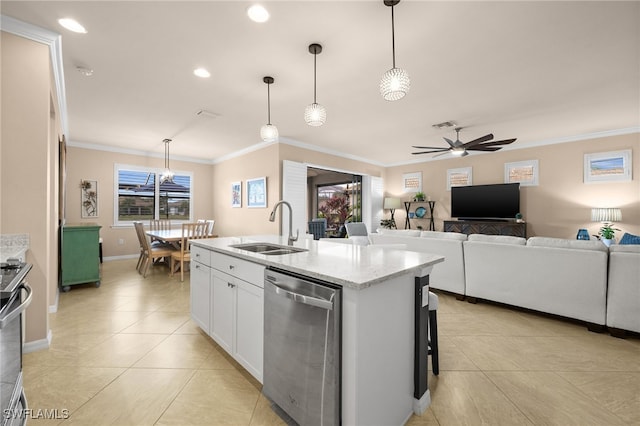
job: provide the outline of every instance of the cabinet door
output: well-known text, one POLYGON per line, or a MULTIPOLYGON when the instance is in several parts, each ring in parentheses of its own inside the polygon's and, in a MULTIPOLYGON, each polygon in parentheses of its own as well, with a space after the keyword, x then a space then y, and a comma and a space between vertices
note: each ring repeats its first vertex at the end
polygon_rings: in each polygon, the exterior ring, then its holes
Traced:
POLYGON ((236 336, 235 343, 234 358, 255 377, 262 383, 263 361, 263 309, 264 289, 243 281, 238 280, 236 290, 236 336))
POLYGON ((233 346, 233 333, 234 325, 235 305, 234 301, 235 287, 234 278, 228 275, 212 269, 211 304, 211 316, 210 335, 221 347, 231 354, 233 346))
POLYGON ((191 306, 191 317, 198 326, 208 334, 210 333, 210 313, 211 309, 210 280, 210 268, 198 262, 192 261, 191 264, 190 290, 191 306))

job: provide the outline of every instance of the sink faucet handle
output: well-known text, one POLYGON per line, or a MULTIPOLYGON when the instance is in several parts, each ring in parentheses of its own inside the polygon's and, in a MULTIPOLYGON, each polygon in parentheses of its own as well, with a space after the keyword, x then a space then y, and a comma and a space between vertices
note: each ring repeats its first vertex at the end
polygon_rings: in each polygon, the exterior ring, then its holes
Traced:
POLYGON ((297 241, 299 236, 299 231, 297 228, 296 232, 296 236, 294 237, 290 232, 288 239, 288 245, 293 245, 293 242, 297 241))

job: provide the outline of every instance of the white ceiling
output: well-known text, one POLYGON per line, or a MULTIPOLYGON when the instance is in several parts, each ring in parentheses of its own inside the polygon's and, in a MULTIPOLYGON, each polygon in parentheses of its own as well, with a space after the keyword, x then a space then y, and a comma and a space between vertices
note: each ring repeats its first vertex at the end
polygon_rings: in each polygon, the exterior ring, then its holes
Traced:
POLYGON ((1 1, 2 14, 61 34, 70 142, 163 154, 163 138, 172 138, 171 155, 213 161, 261 143, 258 129, 267 122, 267 89, 261 78, 268 74, 276 79, 271 88, 271 120, 279 129, 282 141, 304 144, 383 165, 401 164, 416 160, 411 145, 445 145, 442 137, 456 138, 453 129, 435 129, 430 125, 451 119, 465 128, 460 135, 463 142, 492 132, 496 139, 519 138, 509 149, 600 134, 640 132, 640 1, 625 2, 403 1, 395 8, 397 66, 407 69, 411 77, 411 92, 403 99, 392 103, 382 99, 377 88, 382 74, 391 67, 391 10, 380 1, 264 1, 272 19, 262 25, 249 21, 245 11, 252 2, 236 1, 43 1, 1 1), (313 56, 308 51, 309 43, 322 43, 323 51, 317 58, 317 101, 327 107, 327 123, 321 127, 308 127, 303 120, 304 107, 313 101, 313 56), (58 26, 58 18, 73 17, 87 28, 88 34, 74 34, 58 26), (213 74, 208 80, 195 77, 191 71, 202 65, 213 74), (95 74, 87 78, 76 71, 77 66, 92 68, 95 74), (196 115, 201 109, 219 115, 214 118, 196 115))

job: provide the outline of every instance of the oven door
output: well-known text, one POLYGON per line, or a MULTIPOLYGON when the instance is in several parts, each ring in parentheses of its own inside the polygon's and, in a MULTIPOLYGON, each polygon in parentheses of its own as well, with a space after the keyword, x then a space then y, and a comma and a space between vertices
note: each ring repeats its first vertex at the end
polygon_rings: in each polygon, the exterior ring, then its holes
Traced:
POLYGON ((0 311, 0 393, 1 413, 0 424, 4 425, 12 421, 13 410, 19 406, 23 391, 22 384, 22 314, 31 301, 32 291, 28 284, 24 283, 19 286, 0 311), (23 288, 27 293, 24 299, 20 298, 23 288))

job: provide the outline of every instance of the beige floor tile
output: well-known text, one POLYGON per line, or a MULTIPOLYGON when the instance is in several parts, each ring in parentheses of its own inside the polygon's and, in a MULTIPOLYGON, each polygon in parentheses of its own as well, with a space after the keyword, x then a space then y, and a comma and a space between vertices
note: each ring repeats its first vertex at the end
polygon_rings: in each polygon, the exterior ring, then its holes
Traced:
POLYGON ((94 397, 78 409, 73 411, 69 420, 64 424, 92 425, 134 425, 138 426, 155 424, 160 416, 176 397, 194 373, 192 370, 176 369, 129 369, 112 382, 94 397))
POLYGON ((129 367, 139 360, 156 346, 168 337, 168 335, 156 334, 116 334, 99 345, 89 350, 82 353, 78 356, 78 365, 86 366, 107 367, 129 367))
POLYGON ((248 425, 255 410, 259 395, 259 391, 249 384, 237 370, 198 370, 185 388, 161 417, 157 424, 162 425, 248 425))
POLYGON ((432 399, 431 410, 437 421, 441 426, 456 425, 528 425, 532 424, 518 408, 510 401, 508 397, 491 382, 483 372, 461 372, 460 371, 442 373, 436 378, 430 381, 431 399, 432 399))
POLYGON ((285 426, 286 422, 281 419, 272 408, 271 402, 265 398, 263 394, 259 394, 257 404, 250 422, 250 426, 285 426))
POLYGON ((160 334, 170 334, 174 332, 183 325, 190 319, 189 315, 185 313, 163 312, 152 312, 134 324, 122 330, 122 333, 143 334, 157 333, 160 334))
MULTIPOLYGON (((439 350, 439 366, 441 371, 448 370, 469 371, 478 370, 478 367, 472 362, 470 358, 466 356, 462 350, 455 345, 454 341, 450 337, 444 336, 439 336, 438 342, 439 350)), ((429 362, 429 371, 432 367, 432 362, 430 357, 429 362)))
POLYGON ((406 424, 406 426, 440 426, 432 411, 430 407, 420 416, 414 415, 410 418, 406 424))
POLYGON ((200 335, 190 334, 174 334, 169 336, 137 362, 133 367, 142 368, 176 368, 197 369, 202 366, 205 361, 213 351, 213 346, 210 340, 200 335))
POLYGON ((487 372, 487 375, 504 393, 534 424, 555 425, 597 426, 602 425, 612 426, 625 424, 621 419, 598 406, 598 401, 590 397, 555 373, 551 372, 487 372))
POLYGON ((191 319, 188 321, 182 326, 173 333, 175 334, 197 334, 206 335, 202 329, 192 320, 191 319))
POLYGON ((603 405, 627 424, 640 424, 640 373, 618 372, 558 372, 557 374, 579 389, 594 400, 603 405))

